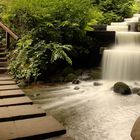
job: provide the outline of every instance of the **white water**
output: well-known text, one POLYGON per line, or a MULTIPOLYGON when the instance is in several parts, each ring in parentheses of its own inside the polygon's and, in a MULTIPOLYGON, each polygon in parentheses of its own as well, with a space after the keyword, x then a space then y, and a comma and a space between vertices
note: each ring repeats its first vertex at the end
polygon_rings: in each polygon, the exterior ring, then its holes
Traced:
MULTIPOLYGON (((116 32, 116 43, 114 47, 111 47, 113 48, 109 50, 105 50, 103 56, 103 79, 108 80, 116 80, 114 81, 121 80, 127 80, 125 81, 134 80, 140 80, 140 32, 131 32, 122 30, 121 32, 116 32)), ((139 17, 134 17, 130 19, 125 19, 128 20, 132 21, 140 18, 139 17)), ((122 25, 117 23, 118 24, 116 28, 120 29, 120 27, 124 27, 123 23, 122 25)), ((115 29, 116 31, 118 30, 116 29, 115 29)), ((111 26, 113 27, 112 24, 111 26)), ((137 16, 136 14, 135 16, 137 16)), ((114 26, 114 23, 113 24, 114 26)))
MULTIPOLYGON (((67 134, 76 140, 132 140, 130 135, 133 125, 135 121, 139 116, 140 112, 140 98, 137 94, 132 94, 128 96, 124 96, 114 93, 111 89, 115 82, 103 81, 97 81, 103 84, 102 86, 93 86, 93 81, 83 81, 77 86, 81 89, 77 90, 74 90, 75 85, 71 84, 71 83, 49 87, 49 86, 42 87, 38 89, 32 89, 28 92, 34 102, 35 103, 41 105, 42 108, 46 110, 47 115, 52 115, 65 126, 67 130, 67 134), (40 96, 31 96, 34 94, 38 94, 40 96)), ((140 82, 137 82, 137 85, 135 85, 135 82, 128 82, 129 86, 134 87, 140 87, 140 82)))

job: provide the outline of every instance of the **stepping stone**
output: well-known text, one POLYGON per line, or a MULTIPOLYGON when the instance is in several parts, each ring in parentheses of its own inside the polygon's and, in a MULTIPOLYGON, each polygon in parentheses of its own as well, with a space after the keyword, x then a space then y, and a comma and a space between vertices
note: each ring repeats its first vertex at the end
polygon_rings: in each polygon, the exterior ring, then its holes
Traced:
POLYGON ((12 120, 25 119, 36 117, 41 117, 46 115, 45 111, 38 107, 39 106, 33 105, 22 105, 18 106, 12 106, 8 107, 10 116, 12 119, 12 120))
POLYGON ((22 90, 18 89, 19 90, 10 90, 0 91, 0 100, 1 98, 5 98, 18 97, 25 96, 25 94, 22 90))
POLYGON ((0 62, 6 62, 7 60, 7 58, 5 57, 1 58, 0 57, 0 62))
POLYGON ((33 103, 29 98, 25 96, 26 97, 22 97, 10 98, 0 99, 0 107, 13 106, 18 105, 22 105, 33 104, 33 103))
POLYGON ((16 84, 15 81, 11 80, 7 81, 0 81, 0 86, 3 85, 15 85, 16 84))
POLYGON ((20 88, 16 85, 2 85, 4 86, 0 86, 0 91, 9 90, 15 90, 20 88))
POLYGON ((21 120, 15 121, 15 123, 17 130, 17 134, 19 134, 19 138, 28 140, 35 139, 39 140, 40 139, 53 137, 65 134, 66 132, 65 128, 60 124, 57 120, 50 116, 44 116, 46 117, 42 117, 30 119, 21 120))
POLYGON ((17 136, 15 124, 14 122, 1 122, 0 125, 0 140, 6 140, 13 139, 17 138, 17 136))
POLYGON ((0 122, 9 121, 13 121, 17 120, 26 119, 37 117, 47 116, 46 115, 45 111, 44 111, 40 108, 34 105, 19 105, 21 106, 16 106, 4 107, 0 107, 0 122))
POLYGON ((7 62, 0 62, 0 67, 7 67, 7 65, 8 67, 7 62))
POLYGON ((0 81, 8 81, 6 80, 10 81, 8 80, 13 80, 12 77, 8 76, 9 75, 5 75, 1 74, 3 75, 0 74, 0 81))
POLYGON ((0 74, 5 73, 9 70, 8 69, 7 67, 0 67, 0 74))
MULTIPOLYGON (((11 119, 8 107, 0 107, 0 122, 7 121, 12 121, 12 117, 11 119)), ((1 134, 0 133, 0 135, 1 135, 1 134)))

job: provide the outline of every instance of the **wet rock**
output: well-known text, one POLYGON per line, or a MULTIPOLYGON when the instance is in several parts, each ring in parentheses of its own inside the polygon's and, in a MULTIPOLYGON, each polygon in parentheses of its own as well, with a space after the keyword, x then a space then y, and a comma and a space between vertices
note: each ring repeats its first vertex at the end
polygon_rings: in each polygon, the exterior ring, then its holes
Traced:
POLYGON ((72 73, 68 74, 65 78, 65 82, 71 82, 78 77, 74 74, 72 73))
POLYGON ((31 97, 36 98, 41 95, 38 93, 36 94, 31 95, 31 97))
POLYGON ((138 82, 134 82, 135 85, 140 86, 140 83, 138 82))
POLYGON ((137 95, 140 96, 140 92, 138 92, 137 95))
POLYGON ((132 88, 131 92, 132 90, 132 93, 136 94, 140 93, 140 88, 138 87, 134 87, 136 88, 132 88))
POLYGON ((79 86, 75 86, 74 89, 75 90, 79 90, 81 88, 79 86))
POLYGON ((131 90, 129 86, 126 84, 122 82, 118 82, 114 84, 113 89, 114 92, 119 93, 123 95, 126 95, 131 94, 131 90))
POLYGON ((139 134, 140 130, 140 116, 135 122, 132 129, 131 134, 132 139, 135 140, 140 140, 140 132, 139 134))
POLYGON ((78 79, 74 79, 72 82, 72 84, 80 84, 82 82, 78 79))
POLYGON ((95 82, 92 84, 95 86, 101 86, 102 84, 103 83, 95 82))

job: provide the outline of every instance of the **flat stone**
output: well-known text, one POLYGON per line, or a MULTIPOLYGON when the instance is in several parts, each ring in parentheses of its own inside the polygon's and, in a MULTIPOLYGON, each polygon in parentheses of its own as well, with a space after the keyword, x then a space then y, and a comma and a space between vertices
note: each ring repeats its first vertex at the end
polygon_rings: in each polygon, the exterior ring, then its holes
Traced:
POLYGON ((131 136, 133 140, 140 140, 140 117, 139 117, 134 124, 131 132, 131 136))
POLYGON ((17 132, 14 122, 1 122, 0 125, 0 140, 4 140, 13 139, 17 138, 17 132))
POLYGON ((0 91, 9 90, 15 90, 20 88, 16 85, 2 85, 4 86, 0 86, 0 91))
POLYGON ((17 134, 19 134, 19 137, 25 139, 43 139, 61 135, 65 134, 66 132, 65 128, 60 124, 57 120, 50 116, 45 116, 47 117, 42 117, 30 119, 21 120, 15 121, 16 126, 17 130, 17 134))
POLYGON ((0 107, 0 122, 7 121, 12 121, 12 119, 10 115, 8 107, 0 107))
POLYGON ((7 81, 12 80, 12 77, 11 77, 7 75, 1 75, 0 73, 0 81, 7 81))
POLYGON ((16 97, 25 96, 25 94, 22 90, 18 89, 16 90, 10 90, 0 91, 0 98, 7 98, 16 97))
POLYGON ((22 97, 10 98, 0 99, 0 107, 11 106, 20 105, 33 104, 33 103, 29 98, 25 96, 26 97, 22 97))
POLYGON ((0 81, 0 86, 3 85, 15 85, 16 84, 15 81, 11 80, 6 80, 8 81, 0 81))
POLYGON ((35 105, 22 105, 18 106, 12 106, 8 107, 10 116, 11 118, 12 116, 12 120, 25 119, 29 118, 38 117, 45 116, 46 114, 44 110, 35 105))

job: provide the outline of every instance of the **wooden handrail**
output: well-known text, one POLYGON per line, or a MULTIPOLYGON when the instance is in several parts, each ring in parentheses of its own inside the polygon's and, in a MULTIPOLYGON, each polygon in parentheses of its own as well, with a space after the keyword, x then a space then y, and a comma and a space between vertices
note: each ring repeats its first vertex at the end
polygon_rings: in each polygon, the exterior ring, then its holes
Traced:
POLYGON ((19 38, 17 35, 6 26, 1 22, 0 21, 0 26, 4 31, 5 29, 6 35, 6 45, 8 49, 10 45, 10 36, 16 40, 20 39, 19 38))
POLYGON ((1 22, 0 23, 0 27, 4 29, 8 34, 16 40, 18 40, 19 37, 6 26, 1 22))

